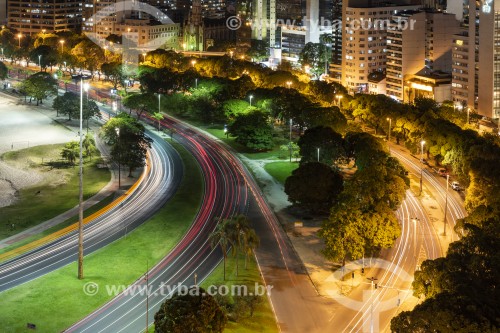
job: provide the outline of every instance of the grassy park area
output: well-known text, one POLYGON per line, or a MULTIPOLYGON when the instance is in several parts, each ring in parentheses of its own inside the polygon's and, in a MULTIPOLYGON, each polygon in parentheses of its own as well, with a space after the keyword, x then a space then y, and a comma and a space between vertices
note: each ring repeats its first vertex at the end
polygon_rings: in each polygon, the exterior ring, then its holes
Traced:
POLYGON ((278 181, 283 184, 285 183, 287 177, 289 177, 295 169, 297 169, 299 165, 298 163, 294 162, 291 163, 287 161, 288 162, 273 162, 265 164, 264 169, 273 177, 278 181))
MULTIPOLYGON (((0 239, 6 238, 54 217, 72 208, 78 204, 78 167, 66 165, 61 159, 60 154, 63 144, 37 146, 21 150, 8 152, 2 155, 2 160, 12 172, 9 180, 14 184, 20 184, 21 189, 15 194, 17 200, 11 205, 0 208, 0 215, 2 219, 0 226, 0 239)), ((98 157, 90 161, 86 159, 84 167, 84 200, 98 193, 111 179, 111 174, 107 168, 97 168, 101 161, 98 157)))
POLYGON ((107 284, 120 285, 129 285, 145 272, 147 263, 152 266, 163 258, 178 242, 189 228, 201 204, 203 189, 202 175, 194 158, 179 145, 175 144, 184 162, 184 174, 190 177, 184 177, 176 194, 155 216, 125 237, 86 257, 84 269, 85 279, 77 280, 77 266, 76 262, 32 281, 2 293, 0 305, 0 320, 3 332, 24 332, 27 322, 37 324, 37 329, 43 332, 60 332, 112 298, 103 289, 93 297, 84 296, 82 287, 88 282, 94 282, 102 286, 107 284))

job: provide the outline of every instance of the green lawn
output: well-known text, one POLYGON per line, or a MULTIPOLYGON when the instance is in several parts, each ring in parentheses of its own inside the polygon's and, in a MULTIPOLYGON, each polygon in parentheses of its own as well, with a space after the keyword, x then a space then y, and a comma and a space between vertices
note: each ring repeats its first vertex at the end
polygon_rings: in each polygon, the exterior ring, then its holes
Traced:
POLYGON ((266 171, 278 181, 283 184, 285 183, 287 177, 291 175, 293 170, 297 169, 299 165, 295 162, 289 163, 291 162, 272 162, 271 163, 267 163, 264 167, 266 171))
MULTIPOLYGON (((6 247, 0 249, 0 254, 10 251, 14 249, 22 246, 29 243, 42 238, 60 230, 77 222, 78 222, 78 217, 76 216, 71 218, 70 218, 65 221, 42 232, 35 235, 33 235, 13 244, 6 247)), ((96 204, 84 211, 84 218, 92 214, 105 207, 109 204, 115 199, 115 195, 113 193, 96 204)))
POLYGON ((2 293, 0 305, 1 332, 25 332, 26 323, 36 323, 38 332, 59 332, 111 299, 105 291, 104 285, 128 285, 141 276, 146 270, 147 264, 151 267, 164 257, 179 241, 189 228, 201 204, 203 189, 202 175, 194 158, 180 146, 175 144, 184 161, 185 173, 180 188, 172 199, 151 219, 125 237, 94 253, 85 257, 84 267, 85 279, 80 281, 76 277, 78 264, 74 263, 37 279, 2 293), (83 292, 83 286, 88 282, 95 282, 101 286, 100 291, 94 296, 86 296, 83 292))
MULTIPOLYGON (((8 152, 2 155, 2 159, 12 167, 35 171, 43 175, 44 180, 36 185, 19 191, 19 200, 12 205, 0 209, 1 220, 0 227, 0 239, 4 239, 56 216, 78 205, 78 167, 71 167, 63 166, 60 160, 60 151, 64 144, 54 144, 34 147, 17 151, 8 152), (50 161, 54 162, 52 166, 50 161)), ((98 169, 96 165, 100 162, 100 158, 95 158, 91 161, 86 160, 84 168, 85 175, 84 180, 84 199, 89 198, 99 192, 111 179, 111 174, 107 168, 98 169)))
MULTIPOLYGON (((226 281, 223 280, 223 263, 221 262, 208 278, 204 280, 201 285, 204 289, 211 285, 226 285, 230 287, 232 285, 249 285, 253 286, 257 283, 262 286, 263 284, 258 267, 254 259, 249 260, 247 269, 244 268, 244 256, 240 254, 239 265, 239 275, 236 277, 236 261, 234 257, 229 257, 226 264, 226 281)), ((252 333, 256 332, 269 333, 275 333, 279 332, 275 317, 267 296, 264 301, 258 307, 252 317, 243 318, 238 322, 229 321, 223 333, 252 333)))

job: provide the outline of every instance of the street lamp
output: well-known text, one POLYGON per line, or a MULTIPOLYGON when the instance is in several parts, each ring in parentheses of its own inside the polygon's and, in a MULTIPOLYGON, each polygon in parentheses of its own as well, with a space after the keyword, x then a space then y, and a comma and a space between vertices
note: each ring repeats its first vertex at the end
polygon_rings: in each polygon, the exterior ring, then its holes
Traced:
POLYGON ((337 105, 340 106, 340 101, 343 97, 344 96, 338 94, 334 96, 336 97, 338 101, 337 100, 337 105))
POLYGON ((291 81, 287 81, 286 83, 288 87, 289 90, 292 84, 292 82, 291 81))
POLYGON ((143 62, 145 62, 146 57, 146 53, 142 53, 143 58, 143 62))
POLYGON ((42 55, 38 55, 39 64, 40 70, 41 71, 42 71, 41 60, 42 55))
MULTIPOLYGON (((121 153, 120 149, 122 148, 118 147, 118 161, 119 181, 119 190, 121 187, 121 153)), ((115 128, 115 129, 117 136, 117 141, 118 145, 119 147, 120 136, 120 128, 115 128)))
POLYGON ((61 45, 61 53, 64 53, 64 46, 65 40, 61 39, 59 42, 61 45))
POLYGON ((191 63, 194 69, 196 62, 197 61, 193 59, 191 62, 191 63))
POLYGON ((23 35, 19 33, 17 36, 18 40, 18 44, 19 48, 21 47, 20 43, 21 41, 21 37, 22 39, 23 35))
POLYGON ((161 94, 162 93, 158 92, 158 112, 161 113, 161 94))
POLYGON ((448 197, 449 187, 449 174, 447 174, 446 177, 446 191, 445 204, 445 208, 443 224, 443 236, 446 236, 446 232, 447 216, 448 197))
POLYGON ((80 108, 79 131, 79 195, 79 220, 78 224, 79 228, 78 255, 78 278, 83 280, 83 92, 85 88, 88 89, 88 85, 84 85, 83 80, 83 76, 80 76, 80 108))
POLYGON ((423 139, 421 142, 421 162, 420 179, 420 194, 422 194, 423 174, 423 170, 424 160, 423 155, 425 142, 423 139))
POLYGON ((388 142, 390 142, 391 136, 391 132, 392 120, 391 118, 387 118, 387 120, 389 123, 388 139, 388 142))
POLYGON ((374 290, 376 287, 375 281, 379 279, 376 279, 378 278, 372 277, 367 279, 371 282, 371 298, 370 317, 370 333, 372 333, 374 332, 373 313, 373 305, 374 301, 373 298, 374 290))
POLYGON ((234 52, 232 50, 228 53, 230 53, 231 60, 233 57, 234 52))
POLYGON ((291 117, 289 120, 289 140, 290 156, 290 164, 292 161, 292 127, 293 121, 291 117))
POLYGON ((250 106, 251 108, 252 104, 253 95, 251 95, 249 97, 250 106))
POLYGON ((317 162, 320 162, 320 148, 317 148, 317 162))

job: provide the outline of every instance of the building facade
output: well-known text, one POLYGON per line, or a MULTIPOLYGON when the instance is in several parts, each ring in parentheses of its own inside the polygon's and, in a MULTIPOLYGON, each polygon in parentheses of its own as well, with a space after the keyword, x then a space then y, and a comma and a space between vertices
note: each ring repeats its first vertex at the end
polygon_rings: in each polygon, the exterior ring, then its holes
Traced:
MULTIPOLYGON (((24 34, 33 34, 38 33, 44 29, 49 32, 56 32, 70 30, 78 32, 81 28, 82 18, 82 13, 84 2, 73 0, 56 1, 56 0, 49 1, 27 0, 7 0, 7 10, 8 16, 7 23, 8 27, 24 34)), ((2 0, 0 0, 0 5, 2 5, 2 0)))
MULTIPOLYGON (((420 11, 403 11, 393 16, 388 26, 387 37, 387 94, 397 100, 403 102, 411 102, 414 98, 414 90, 410 82, 415 75, 430 75, 435 72, 447 73, 451 78, 453 36, 459 31, 459 22, 453 14, 448 14, 431 10, 420 11)), ((441 88, 446 87, 442 83, 441 88)))
MULTIPOLYGON (((393 15, 399 12, 419 9, 420 5, 405 4, 397 5, 391 4, 375 3, 370 6, 368 2, 360 0, 352 0, 343 8, 343 24, 342 67, 342 78, 341 83, 347 88, 350 93, 368 93, 368 75, 375 71, 385 73, 386 69, 387 31, 387 26, 393 15)), ((386 81, 389 83, 389 76, 386 81)))
POLYGON ((465 0, 463 10, 462 31, 454 37, 452 55, 453 62, 452 67, 452 95, 455 105, 460 109, 468 109, 491 118, 500 118, 500 0, 486 0, 482 2, 469 1, 465 0))

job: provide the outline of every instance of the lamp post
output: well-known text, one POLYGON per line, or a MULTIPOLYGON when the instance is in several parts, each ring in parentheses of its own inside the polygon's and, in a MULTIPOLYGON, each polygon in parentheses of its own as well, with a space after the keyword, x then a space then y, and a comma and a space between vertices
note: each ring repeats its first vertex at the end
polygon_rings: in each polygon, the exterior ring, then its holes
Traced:
POLYGON ((196 62, 197 61, 193 59, 191 62, 193 69, 195 66, 196 62))
POLYGON ((391 135, 392 119, 391 118, 387 118, 387 120, 389 123, 388 139, 388 143, 389 141, 390 143, 391 135))
POLYGON ((20 49, 21 45, 20 42, 21 44, 21 39, 23 36, 23 35, 19 33, 17 36, 18 40, 18 46, 20 49))
POLYGON ((195 78, 195 87, 197 90, 198 86, 198 78, 195 78))
POLYGON ((292 161, 292 127, 293 121, 290 117, 289 122, 289 142, 290 158, 290 164, 292 161))
POLYGON ((84 85, 83 76, 80 76, 80 109, 79 132, 79 210, 79 217, 78 228, 79 232, 78 243, 78 278, 82 280, 84 276, 83 273, 83 93, 84 89, 88 89, 88 85, 84 85))
MULTIPOLYGON (((120 147, 118 147, 118 154, 119 152, 118 160, 118 164, 119 178, 118 176, 119 184, 119 190, 121 187, 121 156, 120 147)), ((117 136, 117 142, 119 146, 120 136, 120 128, 115 128, 115 129, 117 136)))
POLYGON ((343 96, 338 94, 334 96, 337 98, 337 104, 340 108, 340 100, 341 100, 343 96))
POLYGON ((142 53, 143 59, 143 64, 145 61, 147 53, 146 55, 146 53, 142 53))
POLYGON ((249 102, 251 108, 252 104, 253 95, 250 95, 249 98, 249 102))
POLYGON ((158 93, 158 112, 161 113, 161 95, 162 94, 158 93))
POLYGON ((292 82, 291 81, 287 81, 286 83, 288 87, 289 90, 292 84, 292 82))
POLYGON ((423 139, 421 142, 421 161, 420 178, 420 194, 422 194, 423 176, 423 170, 424 160, 423 155, 425 142, 423 139))
POLYGON ((320 162, 320 148, 317 148, 317 162, 320 162))
POLYGON ((447 174, 446 177, 446 191, 445 204, 445 208, 443 224, 443 236, 446 236, 446 232, 447 216, 448 197, 449 187, 449 174, 447 174))
POLYGON ((64 53, 64 46, 65 40, 63 39, 58 42, 61 44, 61 53, 64 53))
POLYGON ((233 57, 234 52, 232 50, 228 53, 230 53, 231 60, 233 57))
POLYGON ((373 313, 373 307, 374 299, 373 301, 374 289, 376 288, 375 281, 379 279, 376 279, 378 278, 372 277, 367 279, 371 282, 371 297, 370 316, 370 333, 372 333, 374 332, 373 313))
POLYGON ((40 70, 41 71, 42 71, 41 60, 42 55, 38 55, 39 64, 40 70))

